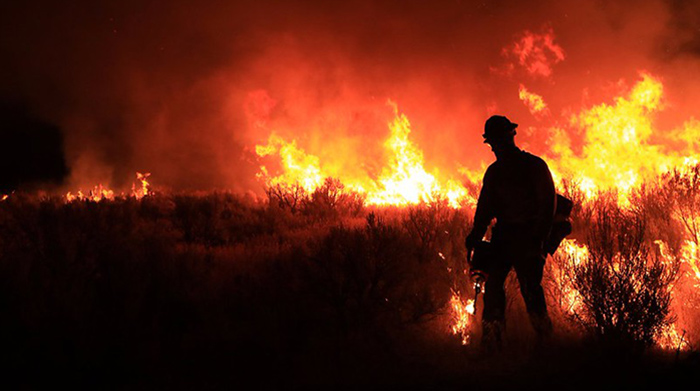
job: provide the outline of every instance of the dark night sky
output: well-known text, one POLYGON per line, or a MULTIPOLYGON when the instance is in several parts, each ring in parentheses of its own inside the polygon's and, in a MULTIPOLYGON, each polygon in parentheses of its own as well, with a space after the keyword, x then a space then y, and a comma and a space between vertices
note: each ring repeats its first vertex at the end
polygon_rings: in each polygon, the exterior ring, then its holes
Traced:
MULTIPOLYGON (((475 168, 490 156, 480 143, 480 130, 487 114, 504 113, 525 127, 545 130, 574 109, 610 98, 610 90, 622 80, 633 84, 642 69, 662 78, 671 104, 658 120, 670 128, 697 114, 700 88, 700 1, 605 2, 549 1, 316 1, 128 1, 16 2, 0 5, 0 136, 3 140, 0 175, 32 164, 45 175, 23 174, 26 180, 60 176, 67 170, 66 187, 108 182, 116 187, 131 183, 134 171, 150 171, 154 182, 177 189, 225 188, 240 191, 260 189, 254 178, 257 165, 249 148, 265 139, 271 131, 294 136, 309 149, 323 155, 339 140, 383 140, 391 113, 385 102, 392 98, 413 122, 415 140, 424 150, 428 161, 443 166, 457 164, 475 168), (551 52, 545 54, 551 74, 531 73, 511 50, 528 33, 551 34, 566 58, 556 62, 551 52), (517 98, 520 83, 545 97, 553 114, 547 121, 533 117, 517 98), (54 146, 59 153, 24 146, 27 140, 54 146), (60 151, 67 165, 62 171, 60 151), (25 147, 34 152, 17 153, 25 147)), ((538 137, 530 142, 536 150, 538 137)))

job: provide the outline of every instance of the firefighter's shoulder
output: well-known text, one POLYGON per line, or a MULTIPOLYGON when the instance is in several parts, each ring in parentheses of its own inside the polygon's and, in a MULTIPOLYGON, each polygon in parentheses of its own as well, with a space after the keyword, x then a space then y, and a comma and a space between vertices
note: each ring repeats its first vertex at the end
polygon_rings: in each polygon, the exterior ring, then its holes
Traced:
POLYGON ((538 156, 528 152, 524 151, 523 150, 525 158, 529 164, 531 164, 536 167, 547 168, 548 168, 548 166, 545 160, 538 156))
POLYGON ((489 165, 484 174, 484 178, 491 176, 492 176, 496 173, 501 170, 502 163, 501 163, 497 160, 495 161, 489 165))

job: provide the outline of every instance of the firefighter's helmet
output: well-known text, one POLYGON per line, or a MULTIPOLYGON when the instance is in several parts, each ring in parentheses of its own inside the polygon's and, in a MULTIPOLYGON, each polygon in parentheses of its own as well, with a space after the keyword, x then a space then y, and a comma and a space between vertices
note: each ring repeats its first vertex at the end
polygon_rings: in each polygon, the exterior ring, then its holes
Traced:
POLYGON ((500 141, 512 137, 516 134, 515 130, 518 126, 518 124, 511 122, 507 117, 498 115, 493 115, 485 123, 483 136, 484 140, 484 143, 491 143, 495 141, 500 141))

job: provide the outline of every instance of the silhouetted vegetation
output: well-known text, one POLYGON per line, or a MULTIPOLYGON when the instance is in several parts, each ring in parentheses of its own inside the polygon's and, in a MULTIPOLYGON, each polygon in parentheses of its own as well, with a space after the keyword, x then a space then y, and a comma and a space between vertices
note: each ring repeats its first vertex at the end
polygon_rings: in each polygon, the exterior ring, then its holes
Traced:
MULTIPOLYGON (((497 376, 503 360, 478 357, 478 343, 464 347, 459 336, 451 335, 451 292, 474 295, 465 272, 464 236, 471 223, 471 211, 449 208, 445 200, 413 207, 364 207, 360 196, 346 191, 339 182, 330 179, 312 195, 280 187, 268 190, 269 199, 264 202, 228 193, 153 195, 140 200, 120 197, 113 201, 65 203, 61 198, 39 198, 18 194, 0 203, 0 365, 12 380, 29 386, 67 382, 82 388, 110 384, 122 387, 214 388, 244 384, 248 388, 342 387, 408 385, 417 387, 507 384, 507 379, 497 376)), ((601 202, 590 212, 578 210, 578 225, 588 230, 574 234, 591 246, 591 262, 573 270, 573 280, 583 299, 592 335, 620 336, 647 347, 670 317, 668 284, 673 281, 676 268, 660 262, 646 235, 652 220, 643 214, 628 215, 601 202)), ((557 369, 539 368, 541 376, 563 381, 581 364, 597 368, 595 352, 581 356, 577 336, 546 352, 557 369)), ((509 332, 516 341, 528 327, 519 303, 509 305, 509 332)), ((506 370, 537 382, 530 362, 515 350, 506 370)), ((554 319, 562 330, 572 320, 559 316, 554 319)), ((669 365, 665 371, 682 371, 669 365)))
POLYGON ((581 296, 585 314, 582 319, 585 326, 593 330, 598 338, 618 348, 635 350, 650 347, 665 328, 670 326, 673 320, 671 316, 671 287, 677 278, 679 263, 676 259, 664 260, 652 244, 645 240, 646 226, 644 216, 635 210, 627 211, 622 209, 608 197, 600 197, 594 207, 594 218, 589 229, 587 242, 590 255, 589 260, 573 266, 573 278, 574 286, 581 296))

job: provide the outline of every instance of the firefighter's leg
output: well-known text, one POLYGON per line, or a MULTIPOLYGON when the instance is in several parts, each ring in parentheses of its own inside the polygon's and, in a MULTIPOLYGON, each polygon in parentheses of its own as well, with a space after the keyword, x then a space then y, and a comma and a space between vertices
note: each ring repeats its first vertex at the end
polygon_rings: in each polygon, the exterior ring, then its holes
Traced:
POLYGON ((482 343, 486 349, 499 349, 502 342, 502 336, 505 325, 505 312, 506 300, 504 286, 505 280, 510 269, 510 265, 500 265, 491 268, 485 287, 484 298, 484 306, 482 316, 483 334, 482 339, 482 343))
POLYGON ((545 261, 543 257, 535 255, 525 258, 520 262, 515 262, 515 267, 520 287, 532 325, 540 342, 550 336, 552 332, 552 323, 548 313, 542 284, 543 270, 545 261))

